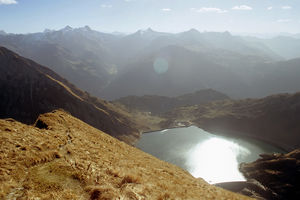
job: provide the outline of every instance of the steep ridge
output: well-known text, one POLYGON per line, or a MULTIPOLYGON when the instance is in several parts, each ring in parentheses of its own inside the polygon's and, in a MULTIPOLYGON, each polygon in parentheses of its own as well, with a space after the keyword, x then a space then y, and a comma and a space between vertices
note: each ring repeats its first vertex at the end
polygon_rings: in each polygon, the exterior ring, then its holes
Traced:
POLYGON ((0 100, 0 118, 12 118, 31 125, 35 121, 39 114, 49 112, 55 109, 61 108, 89 124, 95 127, 129 143, 134 141, 139 136, 139 132, 134 128, 135 124, 129 120, 122 114, 111 104, 91 96, 87 93, 80 90, 66 80, 61 77, 51 70, 36 63, 20 56, 0 46, 0 100))
POLYGON ((182 107, 174 110, 166 114, 165 117, 169 119, 166 125, 170 126, 182 121, 189 122, 207 130, 218 133, 222 133, 235 134, 239 136, 246 136, 255 137, 276 144, 285 149, 290 150, 299 147, 300 141, 300 128, 299 124, 300 116, 300 93, 293 94, 282 94, 269 96, 265 98, 259 99, 230 100, 214 102, 208 104, 188 107, 182 107))
POLYGON ((11 119, 0 120, 0 199, 7 199, 123 199, 225 199, 235 200, 249 199, 247 197, 218 188, 208 184, 201 179, 196 179, 185 171, 175 166, 155 158, 137 149, 115 139, 62 111, 55 111, 39 116, 35 125, 36 127, 25 125, 11 119))

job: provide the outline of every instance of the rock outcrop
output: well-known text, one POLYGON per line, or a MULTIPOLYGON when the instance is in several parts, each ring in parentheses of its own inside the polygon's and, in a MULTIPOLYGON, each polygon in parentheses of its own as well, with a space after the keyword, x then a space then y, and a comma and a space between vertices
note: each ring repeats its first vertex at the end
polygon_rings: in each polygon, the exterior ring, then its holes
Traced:
POLYGON ((241 193, 262 199, 270 200, 289 200, 300 199, 300 149, 298 149, 286 154, 261 155, 261 158, 254 162, 250 163, 242 163, 240 166, 240 170, 249 181, 247 186, 241 191, 241 193), (251 182, 256 182, 256 184, 252 184, 257 187, 251 187, 251 182))
POLYGON ((159 199, 217 199, 238 200, 249 199, 248 197, 233 193, 211 185, 200 179, 195 178, 185 171, 175 166, 160 160, 120 141, 94 128, 62 111, 55 111, 40 116, 36 122, 35 127, 23 124, 11 119, 0 120, 0 199, 94 199, 159 199))

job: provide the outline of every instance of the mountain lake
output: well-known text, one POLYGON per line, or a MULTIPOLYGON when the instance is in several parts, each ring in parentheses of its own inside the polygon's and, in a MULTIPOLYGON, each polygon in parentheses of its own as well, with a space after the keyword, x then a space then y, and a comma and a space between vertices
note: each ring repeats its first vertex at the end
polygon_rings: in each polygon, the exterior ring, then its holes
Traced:
POLYGON ((192 125, 191 127, 177 128, 148 133, 144 133, 136 145, 136 147, 160 159, 176 165, 186 170, 197 178, 201 177, 209 183, 212 184, 224 182, 241 181, 245 181, 244 177, 238 168, 240 163, 245 162, 252 162, 259 158, 259 154, 270 153, 284 153, 284 151, 277 147, 262 141, 250 138, 241 138, 218 135, 212 134, 192 125))

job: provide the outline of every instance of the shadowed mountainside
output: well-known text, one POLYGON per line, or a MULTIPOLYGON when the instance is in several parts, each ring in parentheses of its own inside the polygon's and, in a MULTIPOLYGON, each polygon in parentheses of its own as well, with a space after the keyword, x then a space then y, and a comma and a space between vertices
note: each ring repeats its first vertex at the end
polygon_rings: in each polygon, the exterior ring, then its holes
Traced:
POLYGON ((25 125, 11 119, 0 120, 0 149, 1 153, 0 166, 0 199, 7 199, 94 199, 159 199, 226 199, 235 200, 249 199, 247 197, 224 190, 211 185, 200 179, 195 178, 185 171, 175 166, 160 160, 113 138, 62 111, 56 111, 39 116, 35 127, 25 125), (44 124, 43 127, 37 123, 44 124))
POLYGON ((201 53, 187 49, 183 47, 173 45, 162 48, 146 56, 141 58, 127 66, 125 70, 110 84, 103 90, 103 95, 110 99, 114 99, 127 96, 128 94, 140 96, 145 95, 177 96, 202 89, 212 88, 218 91, 223 91, 230 95, 234 93, 242 92, 245 88, 249 89, 245 81, 232 70, 224 67, 208 57, 205 53, 201 53))
POLYGON ((80 90, 66 80, 55 73, 51 70, 36 63, 20 56, 2 47, 0 47, 0 108, 0 118, 12 118, 31 125, 35 121, 39 114, 49 112, 55 109, 61 108, 89 124, 111 135, 128 142, 132 142, 138 138, 139 134, 138 130, 134 128, 135 124, 128 119, 122 114, 111 104, 105 101, 92 97, 87 93, 80 90))
POLYGON ((150 112, 154 114, 161 114, 165 112, 171 111, 173 109, 177 107, 185 106, 189 106, 208 103, 212 101, 222 100, 229 99, 228 96, 220 92, 210 89, 201 90, 191 93, 175 97, 169 97, 152 95, 138 96, 130 96, 121 98, 112 102, 115 103, 119 103, 123 105, 130 111, 150 112))
POLYGON ((293 149, 299 147, 300 141, 300 128, 299 124, 300 116, 300 93, 293 94, 281 94, 269 96, 265 98, 259 99, 229 100, 214 102, 204 105, 198 105, 178 108, 164 115, 169 119, 164 126, 171 126, 180 122, 189 122, 212 132, 234 134, 241 136, 246 136, 255 137, 276 144, 285 149, 293 149))

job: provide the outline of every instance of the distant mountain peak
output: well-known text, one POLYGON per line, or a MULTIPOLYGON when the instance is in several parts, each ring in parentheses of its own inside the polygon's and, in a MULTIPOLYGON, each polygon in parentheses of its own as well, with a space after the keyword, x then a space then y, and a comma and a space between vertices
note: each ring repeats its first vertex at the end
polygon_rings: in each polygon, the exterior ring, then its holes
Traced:
POLYGON ((136 34, 144 35, 147 34, 151 34, 158 33, 158 32, 153 30, 153 29, 149 27, 150 28, 145 29, 141 29, 136 32, 136 34))
POLYGON ((53 30, 47 28, 42 32, 46 33, 53 32, 53 30))
POLYGON ((136 33, 140 35, 144 35, 150 33, 154 33, 154 31, 150 28, 146 29, 142 29, 137 31, 136 33))
POLYGON ((153 39, 157 37, 166 35, 169 33, 160 32, 156 31, 149 27, 150 28, 145 29, 141 29, 131 35, 133 35, 139 37, 150 39, 153 39))
POLYGON ((195 33, 200 33, 197 29, 193 28, 192 28, 186 32, 195 33))
POLYGON ((63 31, 72 31, 74 29, 68 25, 64 28, 60 30, 63 31))
POLYGON ((156 32, 150 27, 146 29, 146 32, 156 32))
POLYGON ((79 30, 86 31, 86 32, 91 31, 93 30, 87 25, 86 26, 79 28, 79 30))
POLYGON ((224 33, 223 31, 223 35, 228 36, 232 36, 230 32, 229 31, 225 31, 224 33))
POLYGON ((7 35, 7 33, 5 31, 1 30, 0 31, 0 35, 7 35))
POLYGON ((201 34, 197 29, 193 28, 189 30, 181 33, 181 34, 186 35, 197 35, 201 34))

